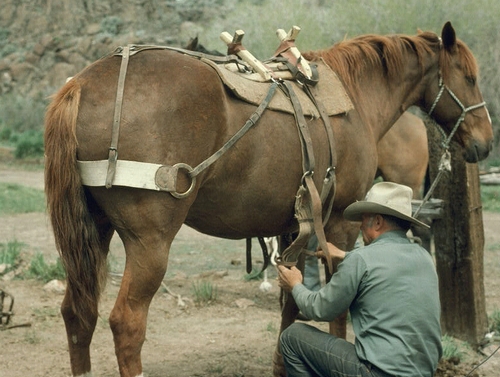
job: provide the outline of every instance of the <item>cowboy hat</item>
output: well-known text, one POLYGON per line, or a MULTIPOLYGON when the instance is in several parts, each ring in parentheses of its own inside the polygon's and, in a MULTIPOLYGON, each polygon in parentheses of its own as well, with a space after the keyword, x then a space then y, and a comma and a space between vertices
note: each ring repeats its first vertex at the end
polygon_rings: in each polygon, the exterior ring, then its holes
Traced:
POLYGON ((392 182, 381 182, 374 185, 367 194, 365 200, 352 203, 344 210, 343 215, 345 219, 353 221, 362 221, 362 215, 367 213, 376 214, 388 215, 396 217, 424 227, 429 228, 428 225, 412 217, 412 207, 411 203, 413 191, 410 187, 392 182))

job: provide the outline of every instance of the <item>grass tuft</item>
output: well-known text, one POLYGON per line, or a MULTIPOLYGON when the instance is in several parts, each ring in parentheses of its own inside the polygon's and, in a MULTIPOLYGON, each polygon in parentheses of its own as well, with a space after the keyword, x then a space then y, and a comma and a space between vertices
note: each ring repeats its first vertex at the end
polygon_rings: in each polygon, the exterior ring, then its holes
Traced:
POLYGON ((200 305, 208 305, 217 300, 217 286, 214 286, 211 282, 207 281, 198 281, 193 283, 192 288, 192 292, 195 297, 194 302, 200 305))
POLYGON ((59 258, 57 259, 55 263, 49 264, 45 261, 44 255, 38 252, 31 261, 30 266, 28 270, 25 274, 25 278, 32 278, 41 280, 47 282, 56 279, 60 280, 64 280, 66 276, 64 268, 59 258))

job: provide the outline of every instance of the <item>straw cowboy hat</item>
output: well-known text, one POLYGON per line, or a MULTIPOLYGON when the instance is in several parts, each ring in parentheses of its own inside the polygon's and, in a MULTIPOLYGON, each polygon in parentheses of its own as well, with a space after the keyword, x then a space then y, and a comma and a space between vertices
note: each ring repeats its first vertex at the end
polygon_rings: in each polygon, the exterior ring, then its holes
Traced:
POLYGON ((412 217, 412 207, 411 203, 413 191, 410 187, 392 182, 381 182, 374 185, 367 194, 365 200, 354 202, 345 209, 343 215, 347 220, 358 221, 362 221, 362 215, 368 213, 390 215, 410 222, 414 224, 429 228, 428 225, 412 217))

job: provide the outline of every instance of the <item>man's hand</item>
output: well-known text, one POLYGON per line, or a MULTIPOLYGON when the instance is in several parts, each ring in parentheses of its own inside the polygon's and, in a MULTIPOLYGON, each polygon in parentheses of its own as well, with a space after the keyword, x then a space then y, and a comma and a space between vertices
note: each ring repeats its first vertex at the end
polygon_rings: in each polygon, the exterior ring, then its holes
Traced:
MULTIPOLYGON (((334 245, 329 242, 327 243, 328 249, 327 251, 332 259, 337 261, 341 261, 345 258, 346 252, 338 248, 334 245)), ((322 262, 324 262, 324 260, 327 254, 322 250, 318 250, 317 254, 317 257, 323 259, 322 262)))
POLYGON ((280 265, 277 266, 279 275, 278 278, 278 285, 286 291, 291 292, 293 288, 296 284, 302 283, 302 275, 299 269, 293 266, 289 269, 287 267, 280 265))

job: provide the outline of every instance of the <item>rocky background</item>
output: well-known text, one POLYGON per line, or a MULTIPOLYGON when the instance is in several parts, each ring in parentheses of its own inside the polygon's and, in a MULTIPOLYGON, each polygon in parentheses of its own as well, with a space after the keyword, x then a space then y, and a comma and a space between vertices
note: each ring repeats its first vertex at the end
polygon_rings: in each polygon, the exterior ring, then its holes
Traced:
POLYGON ((477 59, 481 69, 480 84, 492 119, 497 142, 489 160, 500 165, 500 76, 497 71, 500 64, 500 23, 500 3, 489 0, 443 0, 438 3, 432 0, 389 0, 354 2, 350 0, 337 0, 329 2, 322 0, 0 0, 0 142, 9 139, 10 135, 30 130, 42 133, 44 112, 49 97, 64 84, 67 77, 72 76, 94 61, 111 52, 117 47, 131 43, 184 46, 198 34, 202 43, 210 49, 224 50, 218 35, 225 30, 232 34, 238 27, 246 31, 245 46, 257 56, 263 58, 269 57, 278 45, 274 32, 277 27, 287 29, 298 23, 303 30, 297 42, 298 47, 306 50, 326 47, 344 38, 365 33, 401 33, 414 34, 417 29, 430 30, 439 33, 445 22, 451 20, 457 32, 457 36, 469 45, 477 59))
POLYGON ((53 93, 63 84, 68 76, 74 75, 90 63, 112 51, 118 46, 130 43, 142 43, 181 46, 186 44, 198 31, 197 23, 207 21, 223 8, 223 1, 199 0, 183 1, 173 0, 167 1, 145 0, 124 1, 116 0, 2 0, 0 8, 0 96, 8 93, 31 97, 40 100, 53 93))

